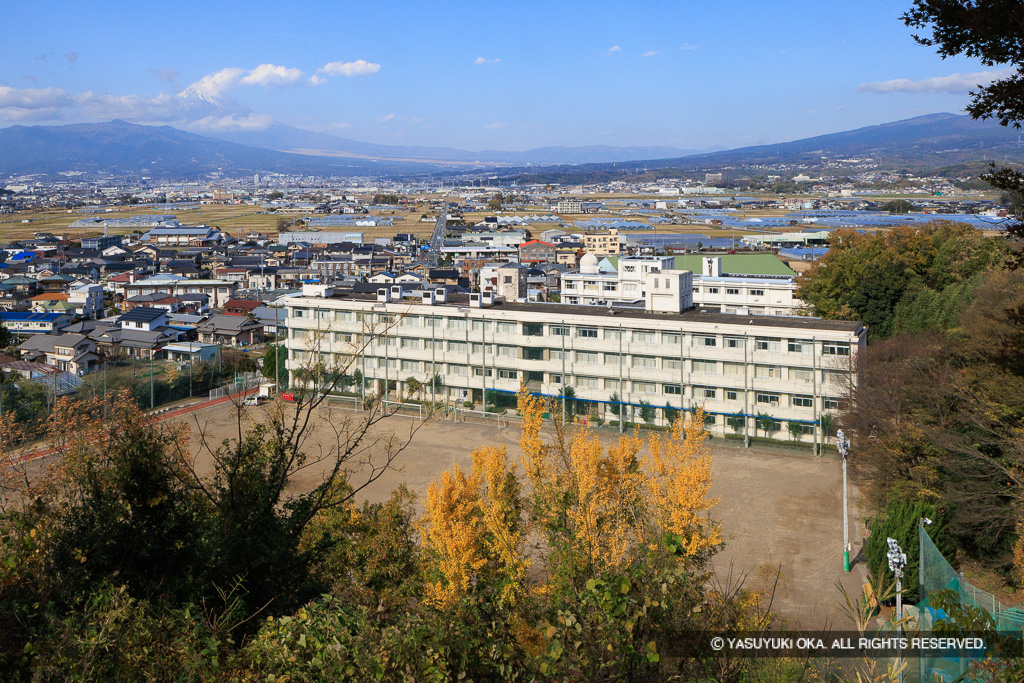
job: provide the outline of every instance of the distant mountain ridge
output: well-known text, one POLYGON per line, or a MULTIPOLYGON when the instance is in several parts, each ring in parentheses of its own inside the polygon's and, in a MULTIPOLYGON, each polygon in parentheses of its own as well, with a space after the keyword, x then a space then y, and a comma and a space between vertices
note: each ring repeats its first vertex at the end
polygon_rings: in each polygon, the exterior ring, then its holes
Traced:
MULTIPOLYGON (((1024 143, 1019 132, 992 123, 954 114, 934 114, 915 118, 782 143, 658 159, 647 157, 674 148, 658 147, 549 147, 523 152, 470 152, 440 147, 399 147, 358 142, 275 124, 259 133, 264 145, 286 145, 312 153, 301 154, 193 134, 168 126, 149 126, 118 121, 58 126, 14 126, 0 129, 0 173, 13 174, 103 171, 166 178, 191 178, 216 171, 237 175, 262 172, 322 175, 362 175, 391 176, 484 169, 504 165, 503 176, 569 176, 580 179, 607 177, 641 169, 709 170, 748 165, 783 163, 816 168, 842 156, 872 158, 881 168, 938 167, 989 160, 1024 161, 1024 143), (542 169, 532 164, 549 164, 544 159, 587 159, 609 154, 628 154, 633 160, 605 163, 566 161, 542 169)), ((229 135, 241 141, 247 137, 241 134, 229 135)))
MULTIPOLYGON (((572 182, 582 182, 587 175, 634 172, 642 166, 645 170, 676 169, 681 171, 712 170, 759 165, 785 164, 821 170, 840 157, 871 159, 883 170, 894 170, 902 168, 935 169, 988 160, 1024 162, 1024 140, 1020 131, 1004 127, 993 121, 978 121, 966 115, 936 113, 903 120, 791 141, 658 160, 638 160, 616 164, 559 165, 543 169, 545 179, 556 181, 558 173, 572 178, 572 182)), ((534 173, 533 169, 519 168, 524 177, 534 173)))

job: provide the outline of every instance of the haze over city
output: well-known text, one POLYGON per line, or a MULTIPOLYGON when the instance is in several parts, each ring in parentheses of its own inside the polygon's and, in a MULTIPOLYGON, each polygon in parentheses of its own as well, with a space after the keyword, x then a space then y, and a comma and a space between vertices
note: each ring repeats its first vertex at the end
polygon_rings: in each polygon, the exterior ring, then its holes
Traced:
POLYGON ((840 12, 824 11, 819 3, 639 3, 625 13, 618 2, 519 3, 512 5, 385 3, 360 4, 182 3, 174 7, 140 6, 127 13, 112 4, 53 3, 46 13, 26 4, 7 7, 4 19, 19 35, 0 46, 0 126, 126 120, 139 123, 168 124, 202 134, 267 128, 272 121, 374 143, 519 150, 548 145, 662 145, 694 150, 779 142, 942 111, 962 112, 969 89, 1006 73, 963 57, 943 58, 913 42, 910 30, 897 19, 904 7, 880 1, 843 4, 840 12))

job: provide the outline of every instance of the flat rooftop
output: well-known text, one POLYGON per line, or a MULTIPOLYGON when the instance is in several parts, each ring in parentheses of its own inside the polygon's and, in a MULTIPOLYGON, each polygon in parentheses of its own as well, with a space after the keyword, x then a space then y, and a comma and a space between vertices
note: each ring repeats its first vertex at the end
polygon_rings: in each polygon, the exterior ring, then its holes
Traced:
MULTIPOLYGON (((609 308, 594 305, 527 302, 506 302, 499 298, 494 304, 473 310, 516 311, 548 314, 552 316, 554 322, 565 316, 588 316, 596 318, 652 320, 677 320, 684 322, 783 328, 798 330, 824 330, 859 334, 865 325, 859 321, 831 320, 801 316, 766 316, 714 313, 695 308, 679 313, 664 313, 648 311, 640 308, 622 307, 609 308)), ((465 308, 470 306, 470 295, 466 294, 449 295, 447 303, 425 304, 416 296, 390 301, 394 305, 414 305, 429 309, 446 308, 465 308)), ((378 303, 376 295, 341 291, 329 298, 313 297, 295 297, 287 300, 297 306, 303 301, 335 301, 344 300, 368 303, 378 303)))

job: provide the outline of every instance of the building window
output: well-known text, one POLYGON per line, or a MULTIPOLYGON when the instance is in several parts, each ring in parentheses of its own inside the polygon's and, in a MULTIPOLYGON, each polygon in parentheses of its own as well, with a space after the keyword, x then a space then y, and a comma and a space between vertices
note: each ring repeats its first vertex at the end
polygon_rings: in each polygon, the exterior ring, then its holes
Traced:
POLYGON ((474 367, 474 375, 480 377, 492 377, 492 372, 490 368, 474 367))
POLYGON ((750 295, 756 297, 764 296, 764 290, 758 289, 752 289, 750 290, 749 291, 750 295))
POLYGON ((799 433, 802 435, 813 435, 815 431, 815 427, 813 424, 799 423, 799 433))
POLYGON ((549 351, 549 359, 554 361, 555 360, 568 360, 568 354, 572 352, 564 351, 558 349, 553 349, 549 351))
POLYGON ((599 382, 598 378, 592 377, 584 377, 578 376, 576 382, 577 380, 577 387, 581 388, 590 389, 599 389, 599 382))
POLYGON ((632 339, 634 343, 652 344, 656 343, 656 336, 654 332, 637 330, 633 332, 632 339))
POLYGON ((734 363, 726 362, 723 366, 724 374, 727 375, 740 376, 744 375, 746 366, 740 363, 734 363))
POLYGON ((843 382, 846 378, 846 373, 839 371, 825 370, 823 373, 823 378, 826 383, 831 383, 838 384, 843 382))
POLYGON ((726 290, 726 294, 729 295, 739 295, 741 291, 737 288, 727 288, 726 290))
POLYGON ((657 360, 655 357, 643 356, 633 356, 632 366, 635 368, 639 368, 652 369, 657 368, 657 360))
POLYGON ((676 384, 663 384, 663 390, 666 395, 682 395, 682 389, 680 385, 676 384))
POLYGON ((421 346, 419 339, 411 338, 401 338, 401 348, 416 350, 419 350, 421 346))
POLYGON ((745 340, 741 337, 725 337, 725 344, 726 348, 735 349, 743 349, 745 345, 745 340))
POLYGON ((565 336, 569 335, 569 327, 562 325, 550 325, 550 334, 558 336, 565 336))
POLYGON ((518 373, 516 370, 504 369, 498 369, 498 375, 499 379, 518 379, 518 373))
POLYGON ((599 364, 599 356, 597 352, 586 352, 578 351, 576 354, 576 361, 580 363, 591 364, 599 364))
POLYGON ((788 348, 789 352, 794 353, 807 354, 807 355, 811 354, 813 349, 812 342, 808 340, 796 340, 792 339, 788 341, 788 348))
POLYGON ((448 374, 458 376, 468 376, 468 370, 467 366, 463 365, 459 365, 449 364, 448 367, 448 374))
POLYGON ((840 410, 844 409, 844 402, 840 399, 836 398, 825 397, 823 400, 823 410, 840 410))
POLYGON ((623 334, 622 330, 618 329, 604 329, 604 336, 605 340, 614 341, 623 341, 623 334))
POLYGON ((773 338, 757 337, 755 340, 755 350, 773 352, 781 352, 781 338, 773 338))
POLYGON ((793 407, 801 407, 808 408, 813 407, 813 397, 808 395, 795 395, 791 397, 791 403, 793 407))
POLYGON ((735 390, 725 390, 725 396, 726 400, 734 401, 739 399, 739 392, 735 390))
POLYGON ((598 339, 598 330, 595 328, 577 328, 577 336, 581 338, 598 339))
POLYGON ((719 288, 717 287, 709 287, 708 289, 708 293, 711 294, 718 294, 719 292, 719 288))
POLYGON ((555 384, 562 384, 562 374, 550 374, 549 379, 550 383, 555 384))
POLYGON ((293 308, 293 313, 294 317, 299 318, 307 317, 305 316, 305 312, 303 309, 299 308, 295 308, 294 310, 293 308))
POLYGON ((694 373, 717 374, 717 363, 713 361, 699 360, 693 360, 692 370, 694 373))
POLYGON ((408 371, 417 372, 420 370, 420 361, 415 361, 403 360, 400 368, 404 371, 408 371))
POLYGON ((694 386, 694 397, 702 399, 715 399, 717 394, 717 389, 713 387, 694 386))
POLYGON ((766 378, 781 379, 782 375, 782 368, 778 366, 755 365, 755 377, 760 378, 766 378))
POLYGON ((528 336, 543 336, 543 325, 539 323, 523 323, 523 335, 528 336))
POLYGON ((448 350, 453 353, 466 354, 468 350, 467 342, 448 342, 448 350))
POLYGON ((662 343, 668 345, 681 345, 682 335, 678 333, 662 333, 662 343))
POLYGON ((508 322, 497 322, 497 332, 501 334, 507 334, 511 335, 516 334, 517 328, 516 323, 508 322))
POLYGON ((662 368, 665 370, 678 370, 682 369, 682 361, 678 358, 662 358, 662 368))
POLYGON ((793 381, 801 381, 809 383, 813 381, 813 371, 808 369, 798 368, 790 368, 790 376, 793 381))
POLYGON ((633 389, 635 393, 650 394, 656 394, 658 390, 658 386, 656 383, 648 382, 635 382, 633 384, 633 389))
POLYGON ((780 405, 780 395, 776 393, 762 392, 756 392, 756 403, 770 405, 776 407, 780 405))
POLYGON ((514 346, 506 345, 498 345, 497 348, 497 355, 501 357, 511 358, 515 358, 518 356, 517 351, 518 347, 514 346))
POLYGON ((694 334, 692 338, 692 346, 713 347, 717 346, 717 340, 715 336, 694 334))
POLYGON ((457 331, 464 331, 467 329, 466 320, 458 318, 449 318, 449 329, 457 331))
POLYGON ((824 342, 822 349, 823 355, 850 356, 850 348, 848 343, 832 342, 824 342))

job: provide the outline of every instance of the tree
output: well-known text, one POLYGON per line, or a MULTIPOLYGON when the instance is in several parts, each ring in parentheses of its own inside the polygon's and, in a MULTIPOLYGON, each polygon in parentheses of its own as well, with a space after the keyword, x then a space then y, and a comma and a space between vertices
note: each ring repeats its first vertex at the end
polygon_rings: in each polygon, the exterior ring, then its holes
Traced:
POLYGON ((501 209, 502 205, 503 198, 501 193, 497 193, 488 201, 487 206, 488 210, 493 211, 497 211, 501 209))
POLYGON ((796 441, 800 440, 803 434, 803 427, 801 423, 792 420, 787 423, 787 428, 790 434, 792 440, 796 441))
POLYGON ((285 195, 280 191, 273 191, 268 193, 267 197, 270 201, 274 201, 282 199, 285 195))
MULTIPOLYGON (((1020 129, 1024 116, 1024 46, 1021 41, 1018 3, 1010 1, 978 2, 971 0, 915 0, 911 9, 900 16, 906 25, 923 31, 912 36, 918 44, 935 48, 943 58, 961 55, 979 59, 985 66, 1008 65, 1015 71, 986 85, 978 85, 971 93, 971 101, 965 110, 975 119, 996 118, 1001 125, 1020 129)), ((995 188, 1016 196, 1024 196, 1024 174, 1017 170, 992 164, 989 171, 980 177, 995 188)), ((1018 209, 1016 222, 1006 228, 1008 235, 1019 242, 1024 236, 1024 223, 1018 209)), ((1018 249, 1012 261, 1013 268, 1024 266, 1024 253, 1018 249)))
POLYGON ((8 328, 0 322, 0 348, 6 348, 10 347, 13 343, 13 336, 8 328))
POLYGON ((288 351, 284 345, 271 345, 263 356, 263 362, 261 370, 262 375, 270 379, 280 379, 282 383, 286 383, 287 377, 287 371, 285 367, 288 351), (281 374, 278 376, 278 366, 281 370, 281 374))
POLYGON ((763 431, 770 438, 777 429, 778 423, 771 415, 760 411, 755 422, 757 427, 763 431))
POLYGON ((423 384, 416 378, 412 376, 406 378, 405 383, 406 389, 410 397, 415 397, 423 388, 423 384))
POLYGON ((655 411, 653 406, 648 401, 641 400, 639 403, 639 416, 646 424, 650 424, 655 419, 655 411))

